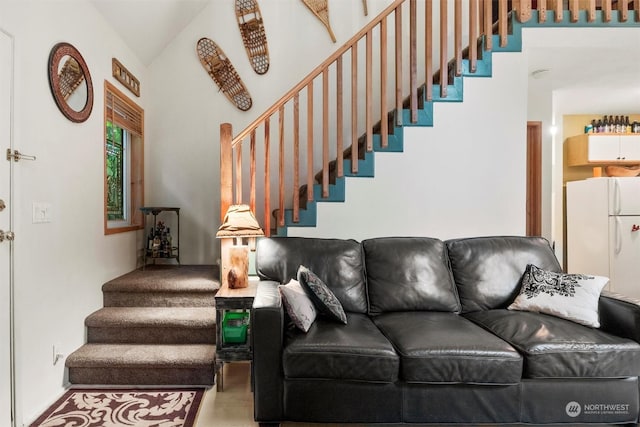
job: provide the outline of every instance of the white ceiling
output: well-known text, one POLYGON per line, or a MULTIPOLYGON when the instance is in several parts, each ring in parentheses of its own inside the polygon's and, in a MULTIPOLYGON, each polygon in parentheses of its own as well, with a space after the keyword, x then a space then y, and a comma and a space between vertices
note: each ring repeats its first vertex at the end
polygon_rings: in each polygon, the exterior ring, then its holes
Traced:
POLYGON ((180 31, 184 28, 213 0, 89 0, 118 33, 143 63, 148 66, 180 31))
POLYGON ((613 30, 605 28, 578 28, 567 31, 556 28, 546 29, 526 29, 523 36, 523 49, 527 54, 530 74, 539 69, 549 71, 538 76, 540 80, 545 80, 551 88, 559 93, 564 100, 575 99, 575 112, 640 112, 640 31, 636 28, 622 28, 613 30))

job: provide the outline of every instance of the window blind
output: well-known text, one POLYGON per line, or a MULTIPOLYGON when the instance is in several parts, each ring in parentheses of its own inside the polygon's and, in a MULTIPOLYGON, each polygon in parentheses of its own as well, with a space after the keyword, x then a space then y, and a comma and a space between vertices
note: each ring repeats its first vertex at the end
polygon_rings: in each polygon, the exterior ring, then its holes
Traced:
POLYGON ((105 85, 105 112, 107 120, 132 133, 139 135, 143 135, 143 110, 127 99, 116 93, 110 85, 105 85))

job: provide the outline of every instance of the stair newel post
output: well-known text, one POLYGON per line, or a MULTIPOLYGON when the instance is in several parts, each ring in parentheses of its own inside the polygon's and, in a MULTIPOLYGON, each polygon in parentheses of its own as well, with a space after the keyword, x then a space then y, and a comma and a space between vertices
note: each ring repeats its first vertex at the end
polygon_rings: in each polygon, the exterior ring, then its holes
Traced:
MULTIPOLYGON (((220 125, 220 223, 224 223, 224 218, 229 207, 233 202, 233 158, 232 135, 232 125, 229 123, 224 123, 220 125)), ((227 281, 227 275, 229 268, 228 261, 229 249, 232 244, 232 239, 218 239, 220 242, 220 259, 221 285, 226 285, 227 281)))
POLYGON ((277 223, 279 227, 283 227, 285 223, 284 219, 285 209, 285 184, 284 180, 285 174, 285 151, 284 128, 284 105, 280 105, 278 112, 278 132, 279 136, 278 173, 278 207, 279 205, 277 223))
POLYGON ((220 125, 220 222, 222 223, 229 206, 233 203, 233 159, 232 136, 232 125, 229 123, 224 123, 220 125))

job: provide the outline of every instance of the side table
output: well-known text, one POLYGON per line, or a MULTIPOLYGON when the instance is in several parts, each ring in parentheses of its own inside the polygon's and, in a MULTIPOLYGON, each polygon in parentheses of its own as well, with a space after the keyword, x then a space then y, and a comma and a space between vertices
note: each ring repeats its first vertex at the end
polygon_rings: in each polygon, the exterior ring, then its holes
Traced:
POLYGON ((252 352, 250 335, 251 331, 251 325, 250 310, 253 304, 254 299, 259 281, 257 277, 250 277, 248 288, 231 289, 224 283, 215 296, 216 320, 216 352, 215 359, 216 385, 217 391, 223 391, 224 386, 223 369, 225 362, 246 361, 252 362, 252 352), (225 342, 223 334, 223 322, 226 312, 237 312, 240 311, 249 314, 248 329, 244 342, 225 342))
POLYGON ((153 215, 153 230, 156 231, 157 221, 157 217, 160 213, 165 211, 174 212, 177 217, 176 222, 177 230, 176 241, 168 244, 165 252, 156 254, 152 248, 145 244, 145 248, 143 251, 143 269, 146 267, 148 258, 153 260, 153 264, 159 258, 172 259, 176 259, 177 263, 180 264, 179 254, 180 226, 180 208, 176 207, 141 207, 140 209, 143 214, 143 224, 145 235, 146 237, 147 227, 147 215, 153 215))

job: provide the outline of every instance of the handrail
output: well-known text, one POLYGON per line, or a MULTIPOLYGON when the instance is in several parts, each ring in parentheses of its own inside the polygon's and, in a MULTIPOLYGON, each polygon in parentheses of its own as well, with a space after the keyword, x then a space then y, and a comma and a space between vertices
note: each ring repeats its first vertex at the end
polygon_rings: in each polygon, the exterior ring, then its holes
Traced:
POLYGON ((391 5, 386 8, 373 20, 346 42, 335 52, 313 70, 296 85, 270 107, 235 137, 232 141, 232 147, 247 137, 250 132, 261 124, 268 117, 274 114, 279 108, 290 100, 297 93, 301 92, 305 87, 322 73, 327 68, 335 62, 337 58, 343 56, 352 46, 366 35, 370 31, 374 28, 393 11, 406 0, 395 0, 391 5))

